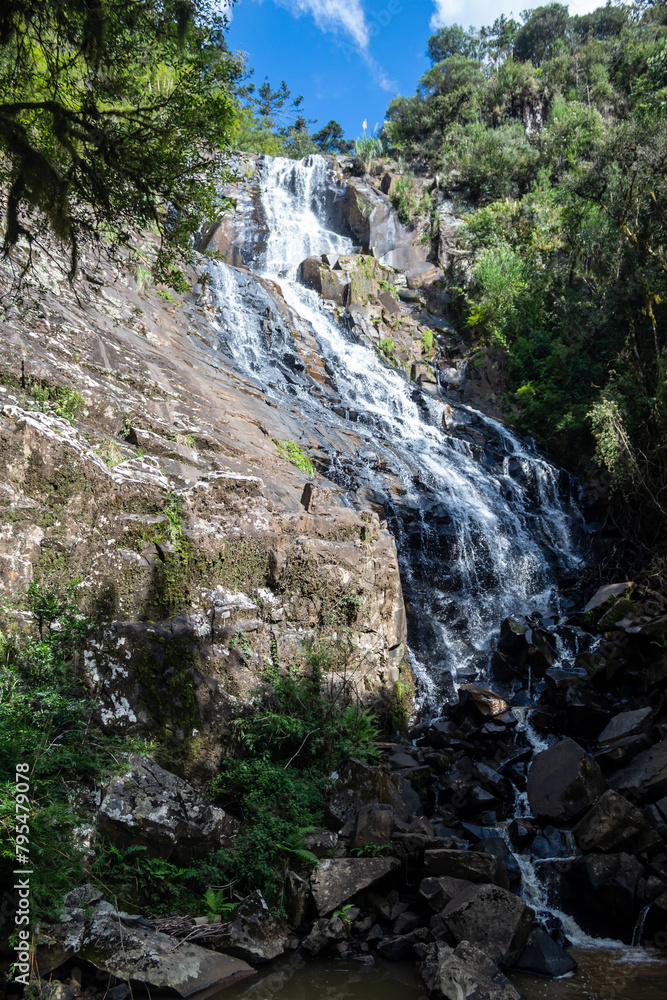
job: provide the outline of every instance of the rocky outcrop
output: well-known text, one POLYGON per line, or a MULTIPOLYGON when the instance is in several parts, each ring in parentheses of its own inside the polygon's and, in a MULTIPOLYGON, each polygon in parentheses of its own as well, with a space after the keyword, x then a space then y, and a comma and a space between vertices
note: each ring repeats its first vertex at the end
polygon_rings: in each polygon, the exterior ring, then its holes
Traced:
POLYGON ((257 890, 243 900, 234 913, 234 918, 221 938, 217 946, 229 954, 235 956, 255 965, 268 963, 284 953, 288 942, 288 935, 285 927, 275 920, 261 892, 257 890))

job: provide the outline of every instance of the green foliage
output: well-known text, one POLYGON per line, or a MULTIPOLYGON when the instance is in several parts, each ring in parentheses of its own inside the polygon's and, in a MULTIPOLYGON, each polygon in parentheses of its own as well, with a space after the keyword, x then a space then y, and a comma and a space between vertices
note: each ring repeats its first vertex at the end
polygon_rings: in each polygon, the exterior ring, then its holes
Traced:
POLYGON ((155 226, 162 237, 154 268, 158 275, 169 276, 175 259, 188 253, 189 238, 202 216, 216 216, 216 185, 224 175, 225 157, 236 116, 230 89, 238 73, 238 62, 227 53, 222 34, 226 20, 208 0, 108 0, 103 4, 77 0, 66 5, 55 0, 7 0, 0 18, 0 184, 5 191, 4 250, 11 251, 22 238, 30 243, 39 238, 41 215, 55 236, 70 248, 70 279, 76 274, 79 244, 106 238, 113 245, 130 246, 137 228, 155 226), (201 178, 204 166, 211 181, 201 178))
POLYGON ((380 754, 377 745, 380 731, 377 719, 355 699, 347 671, 347 651, 339 641, 309 648, 303 668, 281 673, 276 667, 267 667, 265 690, 256 714, 236 720, 238 756, 225 761, 212 784, 212 795, 218 804, 244 820, 240 835, 232 847, 217 856, 226 882, 234 880, 242 892, 260 887, 272 904, 280 908, 284 876, 288 867, 313 865, 317 858, 303 847, 303 834, 322 823, 323 795, 330 781, 329 774, 341 762, 351 756, 372 761, 380 754))
POLYGON ((345 140, 344 135, 344 131, 340 124, 334 120, 330 120, 324 127, 312 136, 313 141, 316 143, 322 153, 339 153, 342 155, 350 155, 354 150, 354 142, 345 140))
POLYGON ((434 336, 433 331, 426 329, 422 335, 422 353, 426 355, 430 354, 434 347, 434 336))
POLYGON ((72 424, 81 410, 86 404, 85 398, 76 390, 61 386, 55 386, 34 382, 31 387, 32 408, 45 413, 52 413, 67 420, 72 424))
POLYGON ((0 633, 0 824, 3 846, 0 856, 0 879, 9 886, 14 867, 14 806, 12 793, 16 762, 30 764, 30 845, 32 902, 35 914, 43 916, 54 913, 63 894, 86 879, 84 860, 76 828, 81 819, 76 803, 80 793, 118 769, 119 754, 134 747, 130 742, 102 734, 91 720, 93 706, 75 664, 83 639, 93 623, 78 612, 75 581, 60 592, 34 581, 26 594, 25 608, 33 616, 34 634, 27 632, 25 627, 0 633))
POLYGON ((479 122, 466 124, 455 136, 447 154, 447 163, 459 170, 462 179, 468 186, 474 199, 481 202, 514 197, 527 190, 535 174, 540 153, 527 141, 523 127, 519 122, 507 122, 495 127, 488 127, 479 122))
POLYGON ((313 478, 316 473, 316 469, 313 463, 308 458, 303 451, 301 447, 292 440, 286 440, 272 439, 277 448, 280 457, 294 465, 309 478, 313 478))
POLYGON ((354 159, 355 165, 359 173, 363 175, 368 174, 377 160, 381 157, 383 150, 382 142, 379 136, 375 135, 367 136, 365 135, 356 139, 354 150, 354 159))
POLYGON ((397 211, 398 216, 401 223, 406 226, 412 221, 419 207, 415 184, 413 176, 407 175, 400 177, 396 180, 391 193, 391 199, 393 204, 397 211))
POLYGON ((225 900, 225 891, 208 888, 205 893, 204 898, 204 905, 206 914, 209 918, 211 924, 219 914, 223 919, 231 916, 236 908, 237 904, 225 900))

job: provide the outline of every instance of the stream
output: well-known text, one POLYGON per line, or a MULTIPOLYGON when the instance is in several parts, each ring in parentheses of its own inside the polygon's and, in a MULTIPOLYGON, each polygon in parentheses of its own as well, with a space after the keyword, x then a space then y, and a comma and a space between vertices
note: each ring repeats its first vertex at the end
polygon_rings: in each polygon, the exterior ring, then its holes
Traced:
MULTIPOLYGON (((337 221, 341 191, 332 178, 330 163, 320 156, 298 161, 265 157, 261 166, 262 205, 269 233, 253 264, 257 275, 278 285, 305 343, 314 341, 325 374, 319 379, 310 372, 286 324, 268 322, 271 299, 250 274, 216 261, 210 265, 210 282, 218 308, 220 350, 268 398, 299 417, 309 440, 318 441, 317 469, 338 487, 343 503, 379 510, 396 539, 407 615, 410 661, 419 683, 419 709, 424 716, 435 715, 465 681, 488 676, 490 656, 504 617, 530 615, 551 623, 563 612, 556 582, 582 565, 583 520, 576 504, 577 484, 538 453, 533 444, 472 407, 428 395, 346 331, 317 293, 298 283, 298 265, 310 255, 353 253, 359 246, 337 221)), ((605 1000, 646 1000, 667 996, 667 964, 652 961, 645 952, 587 938, 567 915, 561 914, 581 968, 573 979, 550 982, 523 975, 514 978, 529 1000, 599 998, 605 1000)), ((225 995, 245 998, 407 1000, 425 997, 424 988, 412 965, 362 967, 354 963, 317 962, 306 966, 277 968, 225 995)), ((520 856, 526 902, 545 910, 550 906, 528 860, 520 856)), ((561 632, 560 663, 571 662, 580 650, 576 630, 561 632)))

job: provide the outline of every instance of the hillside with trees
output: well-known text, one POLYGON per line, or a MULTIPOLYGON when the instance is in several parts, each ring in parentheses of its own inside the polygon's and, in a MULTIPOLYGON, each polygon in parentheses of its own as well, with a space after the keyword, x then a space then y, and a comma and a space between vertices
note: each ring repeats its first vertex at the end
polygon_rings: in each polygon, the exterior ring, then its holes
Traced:
POLYGON ((469 252, 458 274, 457 317, 473 334, 507 349, 511 385, 506 403, 522 429, 536 434, 582 469, 592 452, 621 496, 634 499, 649 516, 652 534, 667 512, 666 194, 667 162, 667 9, 664 4, 641 2, 602 7, 584 16, 573 16, 558 2, 526 13, 523 24, 500 17, 491 27, 467 31, 457 25, 439 30, 427 43, 432 63, 412 97, 396 97, 389 106, 383 136, 389 151, 407 168, 437 177, 440 189, 460 202, 466 214, 459 245, 469 252))

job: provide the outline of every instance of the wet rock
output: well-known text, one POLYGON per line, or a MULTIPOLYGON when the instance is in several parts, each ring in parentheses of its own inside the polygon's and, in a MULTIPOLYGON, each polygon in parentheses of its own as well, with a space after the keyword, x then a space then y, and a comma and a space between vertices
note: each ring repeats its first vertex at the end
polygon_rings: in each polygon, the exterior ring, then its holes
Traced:
POLYGON ((321 294, 322 289, 322 275, 321 270, 322 266, 322 262, 320 258, 316 256, 312 256, 301 262, 299 266, 297 274, 298 280, 307 287, 311 288, 321 294))
POLYGON ((667 891, 655 899, 650 905, 644 916, 643 923, 637 928, 641 931, 638 943, 647 948, 657 948, 663 950, 667 950, 667 891))
POLYGON ((320 861, 311 875, 311 888, 313 900, 318 914, 323 917, 364 889, 379 882, 396 868, 397 862, 392 858, 338 858, 320 861))
POLYGON ((496 857, 501 867, 501 879, 500 884, 505 888, 511 888, 518 885, 521 881, 521 870, 518 861, 503 838, 499 836, 484 838, 479 845, 479 849, 484 852, 496 857))
POLYGON ((653 803, 667 795, 667 739, 641 753, 626 767, 609 778, 609 786, 632 801, 638 801, 646 803, 653 803))
POLYGON ((178 940, 144 925, 142 918, 117 912, 108 904, 99 902, 91 914, 82 923, 80 933, 73 935, 73 924, 71 920, 41 928, 43 945, 38 944, 36 960, 41 976, 47 975, 58 949, 69 957, 76 956, 111 976, 157 991, 169 991, 181 997, 188 997, 203 990, 215 987, 221 989, 254 974, 254 969, 239 959, 178 940))
POLYGON ((392 928, 393 935, 405 935, 409 934, 417 928, 421 922, 420 916, 410 910, 406 910, 395 919, 392 928))
POLYGON ((234 918, 223 944, 224 950, 253 964, 263 964, 269 962, 284 953, 288 943, 288 935, 285 927, 274 919, 260 891, 256 890, 241 903, 235 912, 234 918))
POLYGON ((421 966, 421 975, 430 996, 436 1000, 525 1000, 524 996, 500 971, 495 963, 485 953, 468 942, 460 942, 454 950, 444 943, 438 942, 431 946, 421 966))
POLYGON ((423 880, 420 885, 419 894, 432 910, 438 912, 442 911, 449 902, 458 895, 470 888, 471 882, 461 879, 446 876, 440 878, 430 877, 423 880))
POLYGON ((535 914, 519 897, 496 885, 474 886, 452 899, 442 912, 442 917, 457 941, 469 941, 484 952, 494 961, 510 965, 524 949, 533 926, 535 914))
POLYGON ((636 858, 624 853, 605 855, 590 855, 580 858, 568 865, 561 889, 565 895, 568 912, 572 912, 580 926, 589 933, 601 937, 619 937, 627 943, 631 943, 636 920, 644 903, 643 894, 646 873, 644 867, 636 858))
POLYGON ((587 753, 571 739, 567 739, 537 754, 529 770, 527 789, 531 811, 535 817, 565 823, 575 819, 594 803, 607 787, 599 767, 587 753))
POLYGON ((480 852, 451 849, 426 850, 424 857, 424 870, 427 875, 435 877, 450 876, 454 878, 474 883, 487 883, 491 882, 498 884, 503 877, 502 868, 497 858, 491 855, 480 852))
POLYGON ((574 852, 574 846, 570 832, 558 829, 550 825, 545 825, 537 834, 532 841, 530 848, 530 854, 535 858, 541 859, 558 858, 570 855, 574 852))
POLYGON ((473 683, 463 685, 459 688, 460 708, 464 711, 470 707, 483 719, 499 716, 510 711, 509 703, 492 691, 482 685, 473 683))
POLYGON ((124 846, 139 844, 149 847, 153 853, 182 862, 203 857, 213 849, 230 844, 240 828, 238 822, 210 803, 183 780, 160 767, 147 757, 136 755, 129 759, 127 773, 113 778, 104 793, 98 814, 98 827, 117 844, 124 846))
POLYGON ((531 935, 528 943, 514 965, 516 969, 547 977, 558 978, 565 976, 577 969, 577 963, 570 955, 545 932, 541 930, 536 930, 531 935))
POLYGON ((415 932, 401 936, 391 936, 384 938, 377 945, 377 952, 384 958, 389 961, 404 961, 412 956, 415 944, 422 942, 427 935, 425 928, 423 932, 415 932))
POLYGON ((624 851, 631 853, 660 848, 662 840, 649 825, 640 810, 620 794, 610 789, 601 796, 593 807, 575 827, 573 833, 577 844, 583 853, 596 850, 606 853, 624 851))
POLYGON ((609 697, 595 692, 580 690, 570 687, 565 696, 565 706, 566 728, 569 735, 587 741, 593 741, 607 725, 611 717, 613 709, 613 700, 609 697))
POLYGON ((521 850, 525 849, 530 846, 536 835, 538 828, 531 820, 523 818, 515 818, 510 824, 508 830, 509 836, 512 844, 521 850))

